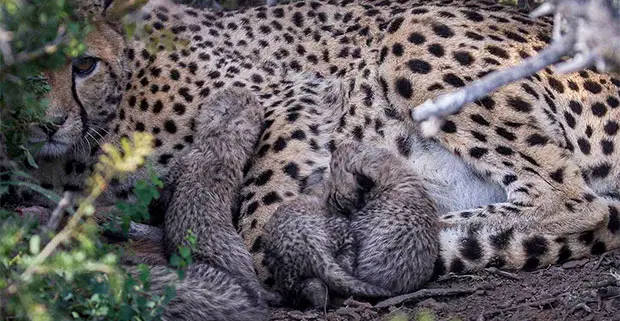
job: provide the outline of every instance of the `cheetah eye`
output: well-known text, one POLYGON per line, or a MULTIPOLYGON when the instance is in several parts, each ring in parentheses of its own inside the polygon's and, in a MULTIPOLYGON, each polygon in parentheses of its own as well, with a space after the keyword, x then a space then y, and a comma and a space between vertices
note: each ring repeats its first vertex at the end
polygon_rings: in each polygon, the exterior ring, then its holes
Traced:
POLYGON ((93 72, 97 65, 99 59, 92 57, 86 56, 84 57, 80 57, 73 60, 72 65, 72 69, 73 73, 79 76, 83 77, 88 75, 93 72))

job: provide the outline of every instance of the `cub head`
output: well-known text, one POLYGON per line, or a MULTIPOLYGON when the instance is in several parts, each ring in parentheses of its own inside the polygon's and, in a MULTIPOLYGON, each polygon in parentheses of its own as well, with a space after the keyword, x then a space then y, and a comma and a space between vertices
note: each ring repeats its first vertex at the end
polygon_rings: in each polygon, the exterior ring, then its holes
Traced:
MULTIPOLYGON (((109 133, 111 122, 116 118, 118 108, 123 96, 127 80, 124 52, 126 43, 123 36, 114 25, 101 19, 95 19, 93 23, 95 28, 85 37, 86 50, 84 54, 67 62, 65 66, 55 71, 45 74, 52 89, 46 96, 49 103, 46 115, 47 122, 31 127, 30 144, 43 144, 37 155, 44 158, 59 157, 71 152, 90 153, 89 149, 94 147, 109 133)), ((110 3, 106 1, 102 6, 104 11, 110 3)))

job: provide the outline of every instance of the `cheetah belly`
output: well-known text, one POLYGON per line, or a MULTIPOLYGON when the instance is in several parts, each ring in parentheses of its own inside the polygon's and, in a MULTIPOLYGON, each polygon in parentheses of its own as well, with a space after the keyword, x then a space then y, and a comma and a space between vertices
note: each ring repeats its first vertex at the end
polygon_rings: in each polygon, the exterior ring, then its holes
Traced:
POLYGON ((460 158, 447 150, 438 143, 432 140, 427 140, 414 135, 411 140, 413 141, 411 148, 412 152, 410 159, 412 165, 427 183, 428 194, 436 201, 439 214, 444 214, 451 211, 465 210, 495 203, 506 201, 507 196, 503 188, 498 184, 481 176, 460 158))

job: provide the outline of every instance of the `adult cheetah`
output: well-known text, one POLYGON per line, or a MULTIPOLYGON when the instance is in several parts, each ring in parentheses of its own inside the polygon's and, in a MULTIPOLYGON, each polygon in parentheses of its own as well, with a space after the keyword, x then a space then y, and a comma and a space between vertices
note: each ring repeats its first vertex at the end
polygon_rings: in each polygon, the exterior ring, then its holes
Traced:
MULTIPOLYGON (((555 75, 552 68, 510 85, 448 117, 437 136, 427 140, 417 135, 417 126, 409 118, 409 109, 452 89, 461 87, 497 68, 514 65, 521 59, 535 54, 549 42, 550 20, 532 20, 522 11, 490 1, 452 0, 403 0, 393 1, 309 0, 283 5, 228 12, 203 11, 158 0, 151 0, 138 15, 140 22, 154 38, 163 36, 190 43, 171 51, 150 52, 147 40, 123 39, 118 25, 100 22, 88 38, 88 52, 48 78, 53 87, 49 112, 57 126, 44 128, 35 139, 47 142, 39 154, 40 170, 33 170, 44 187, 79 190, 101 142, 112 142, 134 130, 151 132, 156 135, 155 152, 151 157, 155 170, 164 176, 173 160, 182 155, 193 142, 197 114, 206 98, 227 87, 243 87, 255 92, 264 109, 265 127, 252 166, 246 167, 239 221, 241 233, 263 280, 270 281, 262 262, 261 237, 265 223, 282 203, 295 199, 311 174, 327 174, 330 154, 340 142, 350 139, 394 148, 438 188, 429 190, 441 210, 440 254, 435 273, 473 271, 489 265, 518 269, 530 269, 619 248, 617 195, 619 170, 617 154, 620 79, 588 70, 565 76, 555 75)), ((146 173, 142 171, 111 187, 103 202, 126 197, 132 184, 146 173)), ((87 9, 99 15, 118 1, 103 1, 87 9)))

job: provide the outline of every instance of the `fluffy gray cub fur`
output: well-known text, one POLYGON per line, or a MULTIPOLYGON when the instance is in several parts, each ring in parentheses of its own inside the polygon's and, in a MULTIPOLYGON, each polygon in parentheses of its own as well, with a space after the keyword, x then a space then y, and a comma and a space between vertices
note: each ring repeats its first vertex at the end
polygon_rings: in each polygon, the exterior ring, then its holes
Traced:
POLYGON ((353 273, 357 278, 389 290, 396 294, 411 292, 422 286, 432 275, 435 262, 439 254, 439 228, 437 212, 433 200, 429 197, 419 176, 404 160, 388 150, 363 143, 347 143, 340 146, 332 156, 331 168, 332 176, 328 183, 327 203, 329 208, 350 217, 350 231, 353 235, 355 246, 353 273))
MULTIPOLYGON (((203 264, 192 264, 187 268, 185 278, 180 280, 177 273, 165 266, 154 266, 150 268, 151 293, 162 296, 165 286, 172 286, 175 290, 175 296, 164 308, 162 321, 259 321, 268 319, 268 306, 260 299, 261 294, 255 291, 254 286, 245 280, 236 277, 225 271, 203 264)), ((129 267, 128 271, 137 276, 140 271, 134 267, 129 267)))
MULTIPOLYGON (((174 164, 171 171, 165 180, 166 189, 163 194, 165 210, 164 221, 164 242, 167 253, 175 251, 179 245, 185 244, 186 231, 190 230, 197 236, 197 244, 193 254, 196 261, 221 269, 241 279, 247 280, 257 288, 263 289, 255 273, 252 258, 232 223, 233 208, 237 202, 239 189, 242 181, 244 165, 251 159, 254 147, 262 130, 263 118, 263 108, 250 91, 242 89, 229 89, 216 94, 210 101, 206 103, 198 120, 198 125, 191 150, 174 164)), ((279 298, 268 292, 264 292, 264 299, 276 304, 279 298)))
POLYGON ((299 304, 306 300, 316 307, 324 306, 327 302, 327 290, 343 295, 352 295, 366 297, 390 296, 392 292, 360 280, 352 275, 351 269, 347 270, 345 265, 339 263, 351 261, 339 255, 347 256, 352 253, 353 240, 348 232, 349 219, 341 214, 332 212, 327 208, 324 198, 316 195, 301 195, 293 202, 281 205, 276 211, 265 227, 265 254, 264 263, 272 274, 275 281, 275 288, 294 304, 299 304))
POLYGON ((315 306, 323 306, 327 300, 325 287, 339 294, 369 297, 387 296, 415 290, 431 277, 435 260, 438 254, 438 231, 437 216, 434 204, 425 191, 418 177, 405 162, 387 150, 370 145, 357 143, 347 143, 340 146, 332 155, 331 178, 323 182, 310 184, 304 195, 291 203, 280 206, 266 227, 266 265, 274 275, 277 288, 290 296, 306 299, 315 306))
POLYGON ((248 279, 256 278, 251 256, 245 247, 242 239, 233 226, 232 212, 243 176, 243 167, 251 158, 255 144, 262 129, 263 117, 263 109, 257 99, 247 90, 229 89, 217 94, 205 105, 199 119, 192 149, 172 167, 172 171, 166 179, 164 184, 171 188, 164 218, 164 236, 167 253, 175 251, 179 245, 184 244, 187 231, 191 230, 198 237, 194 257, 198 262, 210 264, 240 275, 248 279))

